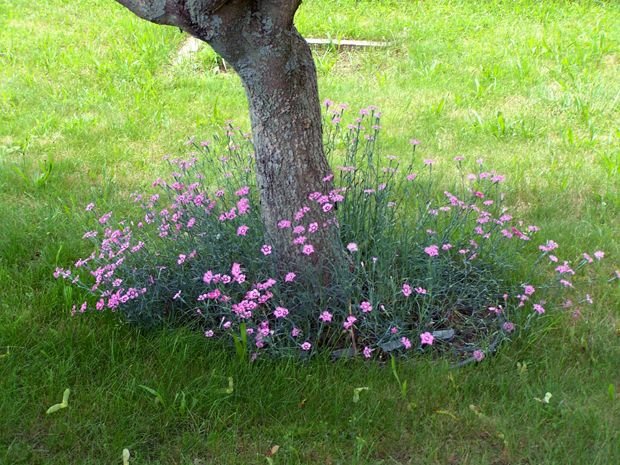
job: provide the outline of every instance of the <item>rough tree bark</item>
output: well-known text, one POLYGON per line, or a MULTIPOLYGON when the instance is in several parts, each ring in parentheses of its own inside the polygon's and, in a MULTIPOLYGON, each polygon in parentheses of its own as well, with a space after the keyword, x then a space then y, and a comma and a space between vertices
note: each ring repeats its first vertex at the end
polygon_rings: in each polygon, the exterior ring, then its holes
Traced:
MULTIPOLYGON (((116 0, 137 15, 154 23, 175 26, 206 42, 230 64, 241 77, 249 103, 254 145, 256 154, 257 180, 260 191, 262 219, 280 263, 290 265, 299 259, 301 247, 292 245, 290 233, 277 228, 278 220, 291 219, 304 204, 311 208, 303 222, 317 221, 321 224, 335 220, 333 212, 323 213, 315 202, 309 202, 307 197, 310 192, 323 191, 331 187, 331 183, 322 181, 330 172, 322 145, 322 128, 316 71, 309 47, 294 26, 293 19, 301 0, 116 0)), ((344 256, 336 227, 323 228, 310 238, 315 250, 314 261, 322 260, 322 266, 343 264, 344 256)))

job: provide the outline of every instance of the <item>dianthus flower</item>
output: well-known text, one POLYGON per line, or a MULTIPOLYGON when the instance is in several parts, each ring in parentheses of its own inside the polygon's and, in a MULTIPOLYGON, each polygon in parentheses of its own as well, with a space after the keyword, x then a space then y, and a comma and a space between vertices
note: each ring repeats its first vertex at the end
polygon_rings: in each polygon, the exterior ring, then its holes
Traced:
POLYGON ((412 293, 413 290, 409 284, 405 283, 402 287, 402 292, 405 297, 409 297, 412 293))
POLYGON ((283 307, 277 307, 273 313, 276 318, 282 318, 286 317, 289 313, 289 310, 283 307))
POLYGON ((503 330, 507 332, 511 332, 514 331, 515 327, 514 323, 510 322, 506 321, 508 322, 504 322, 502 326, 503 330))
POLYGON ((371 303, 367 301, 363 301, 362 303, 361 301, 360 307, 361 311, 365 313, 368 313, 372 311, 372 307, 371 303))
POLYGON ((434 341, 434 336, 429 332, 425 332, 421 334, 420 333, 420 337, 421 345, 432 345, 434 341))
POLYGON ((546 242, 546 244, 539 246, 539 249, 544 252, 548 252, 558 248, 558 244, 552 240, 550 240, 546 242))
POLYGON ((439 249, 437 245, 432 245, 425 248, 424 249, 425 253, 429 255, 431 257, 438 256, 439 254, 439 249))
POLYGON ((343 327, 347 330, 351 329, 354 324, 357 320, 356 316, 350 315, 345 319, 347 320, 343 323, 343 327))

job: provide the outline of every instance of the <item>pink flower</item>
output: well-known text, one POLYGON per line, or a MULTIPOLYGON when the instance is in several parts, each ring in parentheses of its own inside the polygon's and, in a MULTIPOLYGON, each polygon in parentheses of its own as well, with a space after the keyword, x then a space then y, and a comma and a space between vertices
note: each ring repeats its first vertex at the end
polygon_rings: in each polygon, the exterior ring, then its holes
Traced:
POLYGON ((326 203, 322 205, 322 208, 323 212, 328 212, 333 209, 333 205, 329 203, 326 203))
POLYGON ((604 252, 599 250, 594 252, 594 257, 598 260, 602 260, 600 259, 604 258, 605 254, 604 252))
POLYGON ((286 229, 291 227, 291 221, 287 220, 280 220, 278 223, 278 228, 281 229, 286 229))
POLYGON ((425 248, 424 249, 425 253, 429 255, 431 257, 438 256, 439 254, 439 249, 437 245, 432 245, 425 248))
POLYGON ((343 202, 345 198, 342 194, 340 194, 338 190, 334 190, 329 193, 329 197, 332 202, 336 203, 343 202))
POLYGON ((453 246, 451 244, 447 243, 442 245, 442 250, 446 251, 450 250, 453 246))
POLYGON ((563 274, 569 274, 574 275, 575 273, 570 267, 567 261, 566 261, 561 265, 560 265, 555 269, 558 273, 563 274))
POLYGON ((372 307, 371 303, 367 301, 363 301, 362 303, 361 301, 360 307, 361 311, 365 313, 368 313, 372 311, 372 307))
POLYGON ((431 159, 425 159, 423 162, 425 165, 430 166, 435 163, 435 161, 431 159))
POLYGON ((538 314, 542 314, 546 312, 545 311, 544 307, 540 304, 533 304, 533 308, 538 314))
POLYGON ((406 283, 404 283, 402 287, 402 292, 405 297, 409 297, 412 293, 412 289, 410 285, 406 283))
POLYGON ((237 276, 242 273, 241 265, 238 263, 234 262, 231 267, 231 273, 233 276, 237 276))
POLYGON ((241 198, 237 203, 237 207, 239 214, 240 215, 244 215, 248 213, 250 209, 250 203, 248 199, 246 198, 241 198))
POLYGON ((533 294, 535 291, 535 290, 534 286, 526 284, 526 285, 522 286, 524 287, 524 294, 529 296, 533 294))
POLYGON ((303 246, 302 253, 305 255, 309 255, 313 254, 315 250, 313 246, 311 244, 307 244, 303 246))
POLYGON ((347 249, 352 253, 358 251, 358 247, 356 243, 350 242, 352 243, 347 244, 347 249))
POLYGON ((301 349, 304 351, 309 351, 311 349, 312 345, 310 342, 306 341, 305 342, 301 344, 301 349))
POLYGON ((419 287, 417 287, 414 289, 417 294, 423 295, 427 294, 427 290, 425 288, 419 287))
POLYGON ((297 235, 305 232, 305 227, 300 225, 293 228, 293 233, 297 235))
POLYGON ((90 211, 94 209, 95 205, 94 203, 89 203, 87 206, 86 204, 85 211, 90 211))
POLYGON ((514 323, 510 322, 506 321, 508 322, 504 322, 502 326, 503 330, 507 332, 511 332, 514 331, 515 327, 514 323))
POLYGON ((270 245, 266 245, 266 244, 261 247, 261 252, 266 256, 271 254, 272 252, 272 248, 270 245))
POLYGON ((297 337, 301 334, 301 330, 298 328, 294 327, 291 332, 291 336, 293 337, 297 337))
POLYGON ((553 241, 554 240, 550 240, 546 242, 546 244, 539 246, 539 249, 544 252, 548 252, 558 248, 558 244, 553 241))
POLYGON ((297 275, 293 272, 290 272, 285 275, 285 282, 291 282, 295 280, 296 276, 297 275))
POLYGON ((365 346, 363 350, 363 354, 366 359, 371 358, 373 350, 373 349, 369 348, 371 347, 365 346))
POLYGON ((307 213, 310 211, 310 208, 306 206, 304 206, 296 212, 294 216, 295 221, 300 221, 305 215, 307 213))
POLYGON ((307 239, 307 237, 305 236, 298 236, 293 240, 293 244, 297 245, 301 245, 305 243, 307 239))
POLYGON ((409 142, 413 147, 414 145, 414 148, 419 145, 420 145, 420 141, 414 138, 412 140, 411 138, 409 142))
POLYGON ((593 259, 592 258, 589 254, 585 253, 583 253, 583 258, 589 263, 593 263, 593 259))
POLYGON ((178 256, 177 263, 179 265, 180 265, 184 263, 186 259, 186 255, 185 254, 181 254, 178 256))
POLYGON ((104 224, 108 221, 112 214, 112 212, 108 212, 99 218, 99 220, 98 220, 100 224, 104 224))
POLYGON ((249 188, 248 186, 244 186, 235 192, 235 195, 240 197, 243 196, 247 195, 249 192, 249 188))
POLYGON ((432 345, 434 341, 434 336, 429 332, 425 332, 421 334, 420 335, 421 345, 432 345))
POLYGON ((346 319, 344 323, 343 322, 343 327, 347 330, 351 329, 356 321, 357 321, 357 318, 355 316, 351 315, 349 315, 346 319))
POLYGON ((409 349, 412 347, 412 343, 411 342, 408 338, 404 337, 402 337, 400 341, 401 341, 401 344, 406 348, 404 349, 409 349))
POLYGON ((310 223, 308 227, 308 231, 311 233, 313 233, 317 232, 319 228, 318 223, 314 222, 312 223, 310 223))
POLYGON ((282 318, 286 317, 289 313, 289 310, 283 307, 277 307, 273 313, 276 318, 282 318))
POLYGON ((182 291, 180 290, 173 296, 173 300, 174 300, 178 299, 181 295, 182 291))
POLYGON ((475 350, 473 353, 473 357, 476 362, 480 362, 485 358, 485 354, 483 351, 479 350, 475 350))
POLYGON ((204 335, 206 336, 204 337, 210 338, 214 336, 214 331, 212 330, 207 330, 208 331, 205 331, 204 335))
POLYGON ((570 281, 563 279, 562 278, 559 282, 565 287, 573 287, 572 283, 570 281))
POLYGON ((408 181, 412 181, 416 179, 417 175, 416 173, 411 173, 407 175, 406 178, 408 181))
POLYGON ((326 323, 331 322, 332 320, 333 315, 329 312, 328 311, 324 311, 320 314, 319 319, 320 320, 326 323))

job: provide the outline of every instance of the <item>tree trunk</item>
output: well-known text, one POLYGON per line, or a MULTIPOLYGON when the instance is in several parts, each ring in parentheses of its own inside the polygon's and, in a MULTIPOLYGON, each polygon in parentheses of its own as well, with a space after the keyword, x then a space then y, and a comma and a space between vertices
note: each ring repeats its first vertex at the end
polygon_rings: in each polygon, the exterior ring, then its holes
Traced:
POLYGON ((262 217, 268 237, 276 252, 281 271, 294 265, 303 257, 301 245, 293 245, 291 229, 279 229, 279 220, 294 220, 296 214, 303 206, 310 209, 303 218, 303 224, 318 223, 320 230, 307 236, 308 244, 314 246, 315 252, 308 257, 315 264, 322 267, 322 275, 327 278, 331 266, 341 266, 346 262, 333 209, 325 213, 318 203, 308 200, 308 195, 316 191, 324 193, 332 188, 332 181, 324 181, 330 171, 323 149, 321 116, 316 71, 309 46, 293 26, 293 18, 301 0, 117 0, 141 17, 152 22, 177 26, 211 45, 238 73, 244 85, 249 102, 254 144, 256 155, 257 179, 260 190, 262 217))
POLYGON ((277 228, 279 220, 290 220, 294 223, 296 213, 303 207, 311 208, 300 223, 307 225, 313 222, 320 224, 320 231, 307 235, 308 241, 316 250, 312 262, 317 263, 322 260, 336 265, 340 260, 342 253, 334 212, 324 212, 319 204, 307 198, 312 191, 326 193, 334 187, 331 181, 324 181, 331 173, 323 150, 322 124, 315 66, 308 45, 295 29, 282 36, 273 47, 256 50, 251 63, 236 68, 243 82, 249 102, 254 145, 256 153, 257 178, 261 196, 262 217, 267 233, 275 248, 279 261, 288 262, 300 259, 302 245, 293 245, 290 230, 277 228))

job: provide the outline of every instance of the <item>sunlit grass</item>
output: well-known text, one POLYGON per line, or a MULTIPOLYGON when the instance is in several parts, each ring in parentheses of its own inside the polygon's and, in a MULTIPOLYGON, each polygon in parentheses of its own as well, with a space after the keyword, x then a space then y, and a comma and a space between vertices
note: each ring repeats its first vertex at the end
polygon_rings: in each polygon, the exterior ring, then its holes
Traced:
MULTIPOLYGON (((582 463, 607 465, 620 462, 620 372, 618 287, 592 284, 595 306, 584 309, 584 318, 574 322, 567 316, 551 316, 537 331, 477 366, 453 371, 439 361, 398 362, 399 377, 409 382, 403 394, 389 367, 359 362, 337 363, 317 359, 307 364, 269 361, 252 366, 240 365, 230 353, 187 331, 166 331, 142 334, 121 324, 113 315, 71 319, 68 314, 73 299, 51 275, 56 264, 67 265, 87 251, 81 240, 84 204, 93 199, 109 208, 123 206, 126 194, 158 177, 164 155, 182 153, 187 136, 209 138, 213 128, 231 118, 248 128, 247 105, 238 77, 214 71, 214 56, 207 48, 178 65, 171 64, 184 37, 178 30, 142 23, 113 2, 47 0, 35 2, 16 1, 0 3, 0 354, 0 464, 120 463, 123 447, 131 450, 133 464, 263 463, 274 444, 281 447, 270 459, 277 464, 582 463), (68 408, 45 416, 67 387, 72 390, 68 408), (354 388, 369 387, 354 404, 354 388), (548 391, 553 395, 549 404, 538 402, 548 391), (232 376, 234 392, 225 392, 232 376)), ((421 153, 447 165, 456 154, 485 159, 486 165, 506 174, 511 206, 561 244, 566 256, 586 250, 605 249, 604 273, 611 275, 619 260, 620 162, 620 6, 615 2, 307 0, 298 15, 299 28, 307 36, 387 40, 392 44, 387 49, 364 51, 320 50, 315 53, 322 96, 357 107, 375 103, 384 111, 382 149, 397 154, 409 153, 409 138, 421 139, 421 153)))

